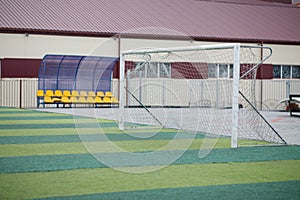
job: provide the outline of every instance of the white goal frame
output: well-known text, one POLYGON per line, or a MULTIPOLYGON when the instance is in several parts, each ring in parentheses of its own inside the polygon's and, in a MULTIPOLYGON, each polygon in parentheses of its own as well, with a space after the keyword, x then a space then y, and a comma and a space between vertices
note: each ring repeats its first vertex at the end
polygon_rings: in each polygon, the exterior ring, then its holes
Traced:
MULTIPOLYGON (((239 87, 240 75, 240 47, 261 48, 266 48, 270 50, 270 55, 264 58, 262 58, 261 63, 270 57, 272 52, 271 48, 267 47, 257 46, 242 45, 239 43, 229 43, 227 44, 217 44, 211 45, 191 46, 185 47, 165 48, 161 48, 141 50, 133 50, 125 51, 121 52, 120 57, 120 68, 119 97, 119 129, 124 130, 125 103, 126 99, 125 65, 125 61, 124 56, 131 54, 136 54, 159 53, 175 52, 192 51, 214 50, 221 49, 233 49, 233 72, 232 93, 232 115, 231 122, 232 120, 231 133, 231 147, 235 148, 239 145, 237 144, 238 140, 239 112, 239 87)), ((244 74, 245 77, 248 74, 244 74)))

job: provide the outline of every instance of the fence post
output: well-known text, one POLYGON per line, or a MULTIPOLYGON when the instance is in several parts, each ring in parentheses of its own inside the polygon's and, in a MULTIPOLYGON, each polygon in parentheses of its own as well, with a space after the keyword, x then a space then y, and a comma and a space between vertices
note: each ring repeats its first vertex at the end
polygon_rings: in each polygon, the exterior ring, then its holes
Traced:
POLYGON ((286 80, 286 98, 289 98, 290 92, 290 80, 286 80))
POLYGON ((20 79, 19 82, 19 87, 20 89, 19 92, 20 90, 19 95, 19 108, 22 108, 22 79, 20 79))

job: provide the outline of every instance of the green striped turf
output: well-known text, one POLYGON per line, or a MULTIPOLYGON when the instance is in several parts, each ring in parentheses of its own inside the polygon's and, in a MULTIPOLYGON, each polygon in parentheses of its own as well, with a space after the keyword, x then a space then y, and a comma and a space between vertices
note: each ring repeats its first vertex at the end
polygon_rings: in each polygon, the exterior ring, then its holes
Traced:
MULTIPOLYGON (((2 199, 20 199, 39 198, 59 196, 72 196, 88 194, 93 194, 115 192, 158 189, 165 188, 177 188, 220 185, 277 182, 300 180, 299 166, 300 160, 284 160, 282 161, 258 162, 236 163, 220 163, 177 165, 171 165, 151 173, 146 173, 136 174, 120 172, 110 168, 85 169, 45 172, 0 174, 0 184, 2 199)), ((136 171, 153 168, 152 167, 136 167, 131 169, 136 171)))
MULTIPOLYGON (((143 133, 143 138, 136 137, 126 134, 85 134, 83 139, 78 136, 80 135, 58 135, 36 136, 0 136, 0 144, 23 144, 46 143, 55 143, 60 142, 58 143, 89 141, 95 142, 98 141, 106 141, 107 138, 111 141, 137 140, 172 140, 176 135, 180 134, 176 132, 160 132, 151 137, 152 133, 148 133, 143 133)), ((200 134, 195 135, 188 133, 181 132, 179 137, 182 139, 188 138, 186 139, 193 138, 200 139, 205 137, 204 135, 200 134)))
MULTIPOLYGON (((44 136, 51 135, 77 135, 78 133, 76 128, 71 128, 53 129, 46 129, 40 128, 42 129, 21 129, 23 130, 17 129, 9 129, 11 130, 4 129, 0 130, 0 137, 3 136, 32 136, 41 135, 39 136, 46 135, 44 136)), ((93 128, 88 128, 84 130, 84 131, 90 134, 93 133, 97 133, 100 131, 93 128)))
MULTIPOLYGON (((67 119, 61 120, 63 119, 47 120, 23 120, 19 121, 17 120, 5 121, 0 121, 0 129, 8 129, 6 130, 15 129, 38 129, 45 128, 43 129, 56 128, 78 128, 76 127, 83 128, 97 127, 106 128, 114 128, 118 127, 118 123, 111 120, 107 120, 88 118, 79 118, 77 119, 67 119)), ((139 124, 138 126, 147 128, 147 126, 145 125, 139 124)), ((135 126, 138 124, 131 124, 131 126, 135 126)))
POLYGON ((5 114, 10 114, 8 115, 15 114, 19 114, 17 115, 22 114, 20 115, 25 114, 29 114, 38 113, 38 111, 30 110, 22 109, 6 108, 0 108, 0 115, 5 114))
MULTIPOLYGON (((110 142, 92 142, 84 143, 80 142, 68 143, 49 143, 27 144, 8 144, 0 145, 0 157, 23 156, 46 155, 71 154, 84 154, 88 152, 84 146, 85 143, 91 150, 91 147, 95 149, 90 153, 105 152, 121 152, 118 150, 113 150, 110 148, 111 144, 111 140, 110 142), (101 147, 101 149, 98 148, 101 147)), ((125 150, 132 152, 149 151, 153 151, 161 148, 166 146, 171 141, 167 140, 140 140, 132 141, 126 140, 128 141, 114 141, 113 144, 125 150)), ((211 139, 194 139, 193 141, 189 140, 182 139, 173 141, 173 145, 164 150, 177 150, 186 149, 187 144, 191 144, 188 149, 198 149, 203 146, 204 143, 214 143, 214 148, 226 148, 230 147, 230 140, 226 139, 217 139, 219 140, 211 139)))
POLYGON ((281 199, 298 200, 300 196, 300 181, 286 181, 282 182, 272 182, 260 183, 238 184, 233 184, 223 185, 191 187, 167 188, 148 190, 129 191, 121 192, 103 193, 82 195, 74 196, 43 198, 43 199, 82 200, 91 200, 108 199, 112 200, 116 199, 129 200, 146 200, 173 199, 183 199, 187 200, 210 199, 226 200, 231 199, 231 200, 252 199, 265 199, 263 200, 272 199, 281 199))
MULTIPOLYGON (((120 130, 116 127, 112 127, 100 128, 102 129, 91 127, 84 128, 80 128, 76 127, 78 128, 66 128, 54 129, 56 128, 50 129, 42 129, 44 128, 36 129, 0 129, 0 136, 35 136, 40 135, 38 136, 46 135, 44 136, 51 135, 78 135, 78 131, 81 134, 93 134, 97 133, 116 134, 123 134, 124 132, 120 130)), ((143 133, 164 132, 178 132, 177 130, 171 129, 165 129, 157 130, 150 127, 149 129, 145 129, 145 128, 142 130, 143 133)), ((131 132, 129 133, 140 133, 141 131, 141 130, 137 129, 133 129, 129 131, 131 132)))
POLYGON ((112 120, 107 120, 91 118, 79 117, 68 117, 62 116, 58 116, 57 115, 58 119, 55 118, 55 116, 47 115, 45 116, 38 116, 40 117, 38 120, 34 120, 30 118, 32 117, 27 117, 27 119, 23 120, 4 120, 0 121, 0 124, 16 124, 20 125, 25 124, 38 124, 42 123, 53 124, 74 123, 100 123, 98 124, 107 123, 113 123, 111 122, 117 123, 112 120), (54 118, 50 120, 46 118, 49 117, 54 117, 54 118), (46 117, 45 118, 45 119, 42 118, 46 117), (64 117, 66 118, 64 119, 63 117, 64 117))
MULTIPOLYGON (((87 128, 94 127, 98 124, 92 122, 90 123, 79 123, 75 124, 74 122, 72 123, 62 123, 58 124, 48 123, 30 124, 30 120, 28 123, 29 124, 0 124, 0 129, 41 129, 41 128, 45 129, 49 129, 56 128, 54 129, 67 128, 76 128, 76 126, 79 126, 81 128, 87 128)), ((116 123, 110 122, 112 123, 101 123, 101 125, 100 126, 105 128, 108 127, 117 127, 116 123)))
MULTIPOLYGON (((74 120, 82 127, 78 130, 91 140, 88 144, 105 146, 108 142, 95 142, 103 139, 94 128, 97 121, 101 124, 102 130, 111 141, 121 148, 138 153, 159 149, 168 143, 177 132, 173 130, 163 130, 155 136, 148 139, 138 139, 122 133, 115 122, 107 120, 99 120, 69 115, 50 113, 20 109, 0 108, 0 199, 18 199, 54 197, 72 199, 189 199, 201 197, 205 199, 277 199, 291 199, 299 197, 300 163, 300 146, 285 146, 251 147, 232 149, 228 148, 230 144, 229 138, 210 139, 217 142, 210 154, 203 158, 199 158, 199 149, 204 142, 203 135, 199 134, 187 151, 171 165, 163 169, 151 173, 135 174, 122 173, 109 168, 101 163, 88 153, 79 139, 74 120)), ((122 152, 109 152, 104 149, 100 155, 123 161, 122 165, 137 171, 144 171, 154 166, 146 166, 142 159, 136 167, 127 161, 122 152)), ((165 155, 173 155, 181 148, 185 140, 176 140, 177 147, 164 151, 165 155)), ((151 133, 152 130, 143 130, 143 133, 151 133)))
POLYGON ((72 119, 75 118, 71 115, 51 115, 47 114, 41 115, 42 114, 37 115, 19 116, 21 115, 11 116, 2 116, 0 112, 1 118, 0 116, 0 121, 4 121, 5 124, 8 121, 15 121, 17 122, 21 120, 45 120, 62 119, 72 119))
MULTIPOLYGON (((199 158, 199 150, 188 150, 172 164, 178 165, 195 163, 199 164, 208 163, 217 163, 248 162, 258 162, 278 160, 300 160, 300 146, 277 146, 275 147, 249 147, 234 149, 229 148, 223 149, 212 149, 210 153, 204 158, 199 158)), ((90 154, 68 154, 64 155, 55 155, 33 156, 9 157, 0 157, 0 173, 34 172, 37 171, 41 172, 46 171, 51 171, 75 169, 86 168, 104 168, 108 167, 101 163, 90 154)), ((130 160, 128 160, 124 153, 103 153, 97 155, 102 156, 107 156, 113 160, 117 158, 120 163, 120 166, 133 166, 130 160)), ((164 151, 165 154, 161 153, 162 159, 160 160, 165 161, 163 156, 172 157, 179 151, 173 150, 168 151, 164 151)), ((145 166, 148 161, 142 158, 138 161, 138 165, 145 166)))
POLYGON ((40 110, 21 109, 19 108, 12 108, 0 107, 0 116, 17 116, 36 115, 66 115, 64 114, 48 112, 44 112, 43 110, 38 111, 40 110))

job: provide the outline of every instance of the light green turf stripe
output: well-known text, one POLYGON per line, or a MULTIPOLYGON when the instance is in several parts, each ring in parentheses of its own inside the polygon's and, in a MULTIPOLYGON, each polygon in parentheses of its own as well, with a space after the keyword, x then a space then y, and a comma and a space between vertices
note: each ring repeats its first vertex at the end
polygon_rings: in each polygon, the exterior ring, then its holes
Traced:
MULTIPOLYGON (((59 129, 20 129, 0 130, 0 136, 26 136, 41 135, 39 136, 48 135, 71 135, 78 134, 76 129, 74 128, 63 128, 59 129)), ((94 132, 96 132, 96 130, 92 129, 88 130, 87 131, 91 134, 94 132)))
MULTIPOLYGON (((200 164, 171 165, 163 169, 150 173, 135 174, 120 172, 110 168, 92 169, 86 169, 62 171, 27 173, 5 174, 0 174, 0 185, 2 198, 11 198, 15 199, 26 198, 37 198, 59 196, 71 196, 76 195, 126 191, 145 190, 165 188, 172 188, 202 186, 219 185, 235 184, 256 183, 300 180, 300 160, 287 160, 283 161, 234 163, 200 164)), ((140 171, 141 167, 131 168, 134 171, 140 171)), ((143 167, 142 170, 149 170, 153 167, 143 167)))
MULTIPOLYGON (((107 127, 99 129, 91 128, 81 128, 75 129, 75 128, 45 129, 10 129, 0 130, 0 136, 36 136, 41 135, 39 136, 48 135, 76 135, 78 134, 77 130, 78 130, 80 134, 94 134, 98 133, 115 134, 123 134, 124 132, 120 130, 116 127, 110 127, 106 128, 107 127)), ((141 133, 139 132, 146 133, 151 133, 156 131, 159 132, 174 132, 174 133, 178 132, 178 130, 172 129, 161 129, 161 130, 149 128, 144 128, 146 129, 139 129, 125 130, 125 134, 126 133, 141 133)))
MULTIPOLYGON (((81 154, 88 153, 83 144, 84 143, 45 143, 43 144, 8 144, 0 145, 0 157, 19 156, 49 155, 68 154, 81 154)), ((144 151, 148 151, 157 150, 165 146, 171 141, 167 140, 147 140, 145 141, 113 141, 112 143, 117 146, 127 151, 135 152, 144 151)), ((101 152, 117 152, 115 151, 111 151, 110 149, 111 142, 89 142, 88 144, 89 149, 95 149, 94 153, 99 153, 97 146, 101 146, 101 152)), ((206 139, 206 143, 213 142, 211 143, 217 142, 214 148, 230 148, 230 140, 225 138, 216 140, 214 139, 206 139)), ((185 148, 189 141, 184 139, 174 141, 173 147, 164 150, 180 150, 185 148)), ((195 139, 189 148, 190 149, 200 149, 205 139, 195 139)))
POLYGON ((79 154, 88 153, 82 143, 46 143, 44 144, 16 144, 4 145, 0 145, 0 157, 15 156, 24 156, 43 155, 48 155, 69 154, 79 154))

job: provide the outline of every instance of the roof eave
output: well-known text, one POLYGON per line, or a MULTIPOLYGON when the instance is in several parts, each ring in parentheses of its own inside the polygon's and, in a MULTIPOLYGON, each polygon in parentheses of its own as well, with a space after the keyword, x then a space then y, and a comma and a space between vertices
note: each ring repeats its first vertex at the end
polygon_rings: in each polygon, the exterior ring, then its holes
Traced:
POLYGON ((50 35, 71 36, 94 37, 113 37, 115 36, 123 38, 128 38, 149 39, 172 40, 200 41, 215 42, 229 42, 252 43, 278 44, 291 45, 300 45, 300 41, 280 40, 263 39, 263 38, 259 39, 239 38, 226 38, 216 37, 194 36, 168 35, 147 34, 131 33, 124 33, 102 32, 89 32, 71 31, 63 30, 65 31, 57 30, 48 30, 26 29, 4 28, 0 28, 0 33, 4 33, 27 34, 31 34, 50 35))

